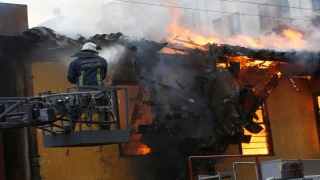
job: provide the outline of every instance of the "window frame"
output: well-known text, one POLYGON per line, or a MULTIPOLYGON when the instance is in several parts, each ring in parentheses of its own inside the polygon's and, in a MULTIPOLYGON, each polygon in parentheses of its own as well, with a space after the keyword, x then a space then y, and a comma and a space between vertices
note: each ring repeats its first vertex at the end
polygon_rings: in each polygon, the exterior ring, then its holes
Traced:
MULTIPOLYGON (((265 101, 261 106, 262 115, 263 121, 263 123, 258 123, 265 125, 267 136, 266 135, 267 141, 267 147, 269 151, 269 153, 267 154, 258 154, 256 155, 263 156, 273 156, 275 155, 273 146, 273 142, 271 129, 269 116, 268 113, 267 104, 265 101)), ((243 154, 242 145, 241 141, 240 143, 239 141, 239 150, 240 154, 243 154)))
POLYGON ((315 2, 317 2, 318 3, 314 3, 315 1, 316 0, 311 0, 312 4, 312 8, 314 12, 320 11, 320 1, 319 0, 315 2), (318 4, 318 9, 315 8, 315 4, 318 4))
POLYGON ((316 92, 312 94, 314 106, 315 117, 317 128, 318 134, 319 144, 320 142, 320 109, 319 105, 318 96, 320 96, 320 91, 318 92, 316 92))
POLYGON ((236 36, 242 34, 241 22, 240 17, 240 13, 238 12, 231 14, 227 16, 229 28, 230 35, 232 36, 236 36))
POLYGON ((212 23, 214 31, 220 34, 221 35, 223 35, 223 25, 222 18, 219 18, 214 20, 213 19, 212 23))
POLYGON ((270 16, 269 8, 268 4, 262 4, 264 5, 260 5, 258 6, 259 12, 260 28, 261 29, 266 29, 271 27, 271 21, 270 17, 266 17, 269 16, 270 16), (265 8, 267 9, 264 9, 265 8), (263 23, 264 22, 266 23, 263 23), (266 24, 268 25, 265 25, 266 24))
POLYGON ((289 1, 287 0, 283 0, 281 1, 275 1, 277 16, 279 18, 290 18, 291 16, 289 5, 289 1))
MULTIPOLYGON (((117 81, 113 81, 113 86, 121 86, 136 85, 140 87, 147 86, 147 83, 142 83, 138 81, 131 81, 115 80, 117 81)), ((145 156, 149 156, 149 154, 126 154, 124 151, 124 149, 123 144, 127 144, 125 143, 118 143, 119 153, 120 157, 128 157, 145 156)), ((113 106, 115 106, 117 110, 116 112, 116 116, 118 120, 117 122, 117 126, 120 127, 120 122, 121 122, 120 118, 120 114, 119 107, 118 103, 117 103, 113 106)), ((117 91, 115 95, 116 101, 117 102, 118 102, 118 95, 117 91)), ((133 116, 129 117, 129 126, 131 122, 136 120, 137 119, 133 120, 130 118, 133 116)), ((127 143, 129 143, 134 141, 136 140, 132 140, 130 136, 130 142, 127 143)), ((135 147, 138 148, 140 147, 135 147)), ((128 98, 130 98, 129 96, 128 98)), ((130 102, 130 99, 129 100, 130 102)), ((129 107, 129 104, 128 105, 129 107)), ((133 113, 134 115, 134 112, 133 113)))

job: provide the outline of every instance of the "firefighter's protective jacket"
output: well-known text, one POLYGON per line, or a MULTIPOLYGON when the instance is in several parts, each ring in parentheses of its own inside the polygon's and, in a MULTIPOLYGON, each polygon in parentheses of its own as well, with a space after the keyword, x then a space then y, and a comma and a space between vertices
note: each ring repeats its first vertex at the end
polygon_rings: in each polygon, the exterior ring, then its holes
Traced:
POLYGON ((77 85, 100 86, 104 86, 104 81, 103 81, 106 76, 107 72, 107 61, 103 58, 95 54, 88 52, 83 52, 79 51, 71 57, 78 57, 78 58, 71 62, 69 66, 67 78, 69 82, 77 85))

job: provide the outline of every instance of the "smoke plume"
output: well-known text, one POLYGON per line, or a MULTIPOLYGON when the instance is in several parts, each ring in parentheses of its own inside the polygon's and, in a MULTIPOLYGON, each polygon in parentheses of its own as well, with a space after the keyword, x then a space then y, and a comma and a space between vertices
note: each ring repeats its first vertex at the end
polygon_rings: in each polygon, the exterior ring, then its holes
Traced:
MULTIPOLYGON (((96 34, 106 34, 119 32, 132 37, 142 38, 159 41, 163 39, 171 41, 173 37, 179 36, 180 39, 190 39, 195 42, 204 44, 208 42, 245 46, 245 47, 266 48, 281 50, 289 50, 293 49, 300 50, 306 49, 311 50, 317 50, 317 45, 320 39, 319 33, 316 26, 312 24, 311 15, 303 17, 307 21, 293 20, 287 20, 285 26, 295 32, 301 33, 300 41, 290 39, 284 35, 281 31, 273 31, 271 26, 267 32, 260 28, 260 23, 259 16, 247 16, 244 14, 257 14, 261 13, 260 6, 256 4, 231 2, 209 1, 189 1, 167 0, 155 0, 151 1, 139 0, 127 1, 99 0, 97 1, 81 1, 81 3, 74 1, 61 2, 47 1, 43 3, 31 1, 23 1, 28 5, 30 21, 32 25, 43 26, 53 29, 60 33, 72 38, 77 38, 79 34, 87 38, 96 34), (235 13, 239 13, 239 17, 234 18, 233 23, 235 34, 225 33, 230 31, 230 20, 235 13), (222 21, 215 21, 221 19, 222 21), (172 25, 175 24, 174 29, 172 25)), ((296 12, 294 9, 290 9, 290 16, 294 17, 296 12)), ((262 6, 270 9, 276 7, 262 6)), ((279 9, 275 10, 285 11, 285 8, 279 9)), ((267 16, 273 16, 268 13, 267 16)))

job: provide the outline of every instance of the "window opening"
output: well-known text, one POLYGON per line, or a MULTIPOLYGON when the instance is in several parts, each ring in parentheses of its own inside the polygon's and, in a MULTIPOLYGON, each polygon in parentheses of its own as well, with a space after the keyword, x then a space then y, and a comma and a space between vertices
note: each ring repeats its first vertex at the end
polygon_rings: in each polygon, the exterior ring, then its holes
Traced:
POLYGON ((263 127, 263 130, 257 134, 251 133, 245 129, 244 130, 244 135, 251 135, 251 138, 250 143, 241 143, 241 150, 242 154, 248 155, 251 154, 272 155, 273 153, 272 140, 269 121, 267 114, 267 109, 265 104, 259 107, 259 108, 255 113, 259 118, 258 120, 254 119, 253 121, 263 127))

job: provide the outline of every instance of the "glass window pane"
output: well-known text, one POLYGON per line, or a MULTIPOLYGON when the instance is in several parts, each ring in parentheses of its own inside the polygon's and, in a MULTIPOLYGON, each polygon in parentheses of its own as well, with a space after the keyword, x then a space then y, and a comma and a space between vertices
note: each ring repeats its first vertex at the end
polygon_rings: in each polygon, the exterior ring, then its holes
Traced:
POLYGON ((223 25, 222 27, 223 23, 222 25, 222 19, 220 18, 212 21, 213 25, 214 31, 222 35, 223 33, 223 28, 222 30, 223 25))
POLYGON ((261 29, 265 28, 270 27, 270 18, 268 17, 269 15, 269 9, 268 5, 259 5, 260 22, 260 27, 261 29))
POLYGON ((313 0, 313 9, 316 11, 320 10, 320 0, 313 0))
POLYGON ((239 13, 234 13, 236 14, 232 14, 228 16, 228 19, 230 34, 232 36, 241 34, 241 26, 240 17, 239 13))
POLYGON ((278 17, 283 18, 289 18, 290 16, 290 11, 289 4, 288 0, 278 0, 276 1, 275 2, 276 6, 277 5, 276 9, 277 11, 278 17))

